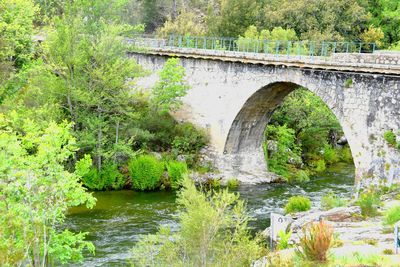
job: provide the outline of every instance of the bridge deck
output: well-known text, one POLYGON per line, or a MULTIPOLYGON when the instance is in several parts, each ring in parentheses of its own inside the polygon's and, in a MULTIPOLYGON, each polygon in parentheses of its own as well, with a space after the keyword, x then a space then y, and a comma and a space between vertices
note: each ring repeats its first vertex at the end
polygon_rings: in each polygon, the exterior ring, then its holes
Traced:
POLYGON ((136 53, 175 57, 195 58, 199 59, 216 60, 249 64, 273 65, 280 66, 315 69, 358 72, 391 75, 400 75, 400 53, 335 53, 327 57, 317 56, 292 55, 278 54, 271 54, 248 52, 220 50, 178 47, 165 45, 165 42, 136 42, 134 39, 129 42, 134 45, 134 52, 136 53))

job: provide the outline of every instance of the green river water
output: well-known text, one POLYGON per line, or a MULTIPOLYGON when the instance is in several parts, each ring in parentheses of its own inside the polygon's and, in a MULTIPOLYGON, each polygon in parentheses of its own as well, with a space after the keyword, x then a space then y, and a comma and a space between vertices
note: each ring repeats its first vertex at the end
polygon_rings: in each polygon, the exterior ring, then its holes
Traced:
MULTIPOLYGON (((175 200, 175 192, 137 192, 125 190, 123 191, 96 192, 97 203, 94 209, 90 210, 83 207, 72 208, 67 217, 67 227, 74 231, 90 232, 88 239, 96 245, 96 255, 87 254, 84 263, 75 266, 126 266, 130 254, 130 250, 141 235, 157 232, 158 225, 169 225, 173 229, 178 229, 175 200)), ((314 206, 318 206, 323 195, 332 189, 337 195, 350 198, 354 182, 354 167, 347 165, 338 165, 323 174, 313 178, 310 182, 300 185, 277 184, 243 185, 234 191, 239 192, 241 197, 247 201, 247 205, 250 215, 255 219, 250 225, 256 231, 262 230, 269 226, 269 215, 270 211, 281 213, 288 198, 294 195, 306 195, 310 197, 314 206)))

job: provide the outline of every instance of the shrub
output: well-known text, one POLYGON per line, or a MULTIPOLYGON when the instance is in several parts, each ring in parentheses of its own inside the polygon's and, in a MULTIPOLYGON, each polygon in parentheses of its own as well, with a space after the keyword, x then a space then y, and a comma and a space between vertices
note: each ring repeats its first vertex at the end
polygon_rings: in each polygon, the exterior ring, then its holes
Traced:
POLYGON ((100 173, 101 178, 103 182, 103 188, 105 189, 109 189, 118 190, 123 188, 126 182, 125 178, 120 172, 117 165, 113 163, 109 162, 111 163, 106 163, 100 173))
POLYGON ((315 172, 320 173, 324 172, 326 169, 326 165, 325 160, 321 159, 317 161, 316 160, 315 166, 314 168, 315 172))
POLYGON ((277 245, 277 249, 280 250, 286 249, 290 247, 289 242, 290 238, 292 234, 292 232, 290 231, 287 233, 281 230, 278 234, 279 238, 279 241, 277 245))
POLYGON ((138 157, 131 160, 128 165, 129 173, 131 177, 132 181, 132 188, 139 190, 153 190, 159 186, 161 178, 163 174, 164 170, 164 164, 158 160, 153 156, 149 155, 142 155, 138 157))
POLYGON ((75 172, 82 177, 81 179, 83 183, 88 189, 93 190, 106 190, 110 189, 117 190, 121 189, 125 184, 125 180, 124 176, 120 173, 116 164, 109 162, 104 164, 101 171, 99 171, 92 165, 92 161, 90 155, 85 155, 82 159, 78 161, 75 167, 75 172))
POLYGON ((362 241, 366 244, 373 245, 371 246, 376 246, 378 244, 378 240, 376 239, 368 238, 370 239, 365 239, 362 241))
POLYGON ((299 170, 297 171, 296 171, 289 181, 291 182, 295 182, 302 183, 309 182, 310 180, 309 174, 308 171, 304 170, 299 170))
POLYGON ((321 201, 321 205, 324 210, 328 210, 337 207, 341 207, 346 205, 347 203, 347 201, 336 196, 333 192, 334 191, 330 191, 325 195, 323 196, 321 201))
POLYGON ((185 174, 189 173, 188 172, 187 164, 185 162, 175 161, 170 161, 166 164, 168 175, 171 185, 172 188, 175 189, 179 188, 181 182, 185 174))
POLYGON ((399 221, 400 221, 400 206, 394 206, 390 208, 390 209, 385 212, 384 217, 384 224, 387 225, 393 225, 399 221))
POLYGON ((390 145, 394 147, 397 145, 396 136, 393 132, 394 131, 389 130, 384 133, 384 138, 386 142, 390 145))
POLYGON ((316 223, 312 223, 303 228, 303 235, 300 239, 300 249, 297 250, 298 254, 304 259, 310 261, 327 262, 328 252, 332 245, 333 235, 333 228, 329 225, 323 221, 321 221, 316 223))
POLYGON ((324 158, 325 162, 329 164, 333 164, 339 162, 339 157, 337 151, 329 145, 325 145, 324 148, 324 158))
POLYGON ((168 228, 162 227, 156 234, 143 237, 134 247, 132 253, 132 259, 134 266, 250 266, 252 262, 260 257, 263 250, 260 238, 251 236, 248 225, 249 217, 244 203, 237 194, 229 193, 226 189, 218 192, 210 192, 198 191, 190 179, 184 178, 181 190, 178 195, 177 203, 179 208, 179 228, 173 232, 168 228))
POLYGON ((353 159, 351 151, 349 147, 347 146, 346 146, 341 149, 340 158, 340 160, 343 162, 352 163, 353 161, 353 159))
POLYGON ((238 179, 236 178, 232 178, 228 180, 227 183, 227 187, 231 189, 237 188, 238 187, 240 183, 238 179))
POLYGON ((308 197, 300 196, 294 196, 290 198, 289 198, 288 202, 285 207, 285 212, 286 214, 291 213, 305 211, 310 210, 311 206, 311 202, 309 198, 308 197))
POLYGON ((384 255, 393 255, 394 253, 395 252, 391 249, 384 249, 383 252, 384 255))
POLYGON ((372 217, 378 215, 378 206, 381 204, 379 195, 374 191, 369 190, 366 192, 362 193, 356 203, 356 204, 360 206, 362 215, 365 217, 372 217))

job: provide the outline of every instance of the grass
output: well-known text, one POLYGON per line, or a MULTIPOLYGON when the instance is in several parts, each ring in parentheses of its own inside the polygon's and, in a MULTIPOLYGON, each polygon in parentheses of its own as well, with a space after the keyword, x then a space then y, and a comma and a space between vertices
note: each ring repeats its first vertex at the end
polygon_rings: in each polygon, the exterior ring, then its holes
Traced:
POLYGON ((392 207, 384 213, 384 218, 383 220, 385 225, 393 225, 399 221, 400 221, 400 205, 396 206, 394 206, 392 207))
POLYGON ((299 212, 303 211, 307 211, 311 209, 311 202, 309 198, 308 197, 300 196, 294 196, 290 198, 289 198, 288 202, 285 207, 285 212, 286 214, 291 213, 299 212))

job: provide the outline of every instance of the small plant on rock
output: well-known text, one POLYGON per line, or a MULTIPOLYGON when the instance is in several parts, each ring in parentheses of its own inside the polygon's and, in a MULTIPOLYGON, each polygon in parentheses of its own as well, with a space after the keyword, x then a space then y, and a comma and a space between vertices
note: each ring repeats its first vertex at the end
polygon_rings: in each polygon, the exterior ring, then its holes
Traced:
POLYGON ((316 223, 312 223, 308 225, 303 228, 303 235, 300 239, 300 246, 297 250, 298 255, 305 260, 316 262, 326 262, 328 258, 328 252, 332 245, 333 237, 333 228, 324 221, 321 221, 316 223))
POLYGON ((289 241, 292 234, 292 233, 290 230, 287 234, 286 232, 281 230, 278 234, 279 238, 279 241, 277 245, 277 249, 280 250, 286 249, 290 247, 289 241))
POLYGON ((300 196, 294 196, 290 198, 289 198, 288 202, 285 207, 285 214, 297 212, 306 211, 310 210, 311 206, 311 202, 309 198, 308 197, 300 196))
POLYGON ((341 207, 346 205, 347 203, 347 201, 336 196, 333 192, 334 191, 330 191, 325 195, 323 196, 321 201, 321 205, 324 210, 328 210, 337 207, 341 207))
POLYGON ((238 179, 236 178, 232 178, 228 180, 227 183, 227 187, 231 189, 234 189, 238 187, 240 183, 238 179))
POLYGON ((393 206, 393 207, 386 211, 384 215, 384 224, 387 225, 393 225, 399 221, 400 221, 400 206, 393 206))
POLYGON ((387 143, 391 146, 395 147, 397 145, 396 136, 394 132, 391 130, 389 130, 384 133, 384 138, 387 143))
POLYGON ((361 210, 361 214, 365 217, 373 217, 378 215, 378 207, 381 203, 379 195, 373 190, 369 190, 361 194, 360 197, 357 201, 356 203, 360 206, 361 210))

